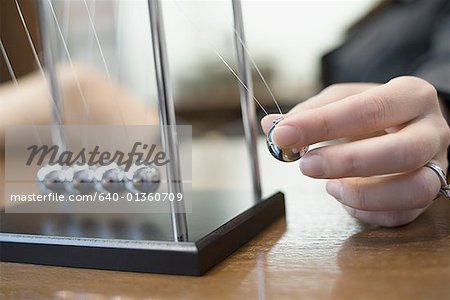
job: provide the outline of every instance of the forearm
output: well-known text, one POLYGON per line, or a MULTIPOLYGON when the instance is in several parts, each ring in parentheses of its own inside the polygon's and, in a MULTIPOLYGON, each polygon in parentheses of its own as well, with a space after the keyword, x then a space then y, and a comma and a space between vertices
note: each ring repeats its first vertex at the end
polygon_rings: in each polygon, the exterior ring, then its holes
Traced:
MULTIPOLYGON (((111 82, 101 73, 79 66, 72 69, 70 66, 62 66, 57 73, 59 88, 63 102, 64 111, 62 115, 65 124, 120 124, 124 123, 130 125, 158 124, 158 118, 156 111, 145 105, 145 103, 131 94, 116 82, 111 82)), ((40 74, 36 72, 20 79, 18 88, 11 82, 0 86, 0 147, 3 147, 5 127, 18 124, 25 125, 51 124, 52 99, 49 90, 49 85, 40 74)))
POLYGON ((5 131, 7 126, 22 124, 34 125, 48 123, 50 119, 50 105, 48 100, 49 96, 47 87, 43 79, 42 80, 38 74, 32 74, 20 80, 19 87, 18 87, 12 82, 0 85, 0 143, 3 148, 5 131))

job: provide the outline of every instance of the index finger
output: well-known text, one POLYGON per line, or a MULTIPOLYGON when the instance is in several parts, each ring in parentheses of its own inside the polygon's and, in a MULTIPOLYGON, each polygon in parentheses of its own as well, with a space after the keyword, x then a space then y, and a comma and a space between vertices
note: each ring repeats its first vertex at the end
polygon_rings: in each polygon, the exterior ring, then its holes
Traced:
MULTIPOLYGON (((334 102, 342 100, 349 96, 362 92, 379 85, 380 84, 368 83, 341 83, 332 85, 324 89, 316 95, 298 104, 291 109, 286 115, 290 115, 306 110, 317 108, 328 104, 334 102)), ((261 119, 261 126, 265 134, 267 135, 270 128, 273 124, 273 121, 283 115, 279 114, 270 114, 261 119)))
POLYGON ((290 110, 287 114, 292 114, 306 110, 317 108, 321 107, 333 102, 339 101, 348 97, 352 95, 361 93, 371 88, 378 86, 380 84, 370 83, 340 83, 338 84, 334 84, 325 88, 321 92, 314 96, 298 104, 290 110))
POLYGON ((420 100, 435 96, 436 92, 433 87, 421 79, 413 79, 405 80, 395 79, 385 84, 368 90, 359 94, 350 96, 340 101, 331 103, 317 108, 286 115, 284 120, 280 122, 274 130, 273 139, 278 146, 286 148, 298 148, 319 142, 341 138, 361 135, 400 125, 412 120, 429 110, 429 102, 420 100))

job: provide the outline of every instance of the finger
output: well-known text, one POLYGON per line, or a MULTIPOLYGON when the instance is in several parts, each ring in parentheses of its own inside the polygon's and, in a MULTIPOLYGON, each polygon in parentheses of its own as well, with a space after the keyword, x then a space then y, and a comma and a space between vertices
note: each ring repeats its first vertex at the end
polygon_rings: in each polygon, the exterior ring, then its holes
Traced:
POLYGON ((358 94, 367 90, 374 87, 378 86, 380 84, 368 83, 343 83, 339 84, 334 84, 322 90, 321 92, 305 101, 300 103, 290 110, 287 114, 293 114, 302 111, 316 108, 321 107, 330 103, 338 101, 343 99, 352 95, 358 94))
POLYGON ((352 208, 344 205, 344 209, 352 216, 357 219, 365 223, 376 225, 384 227, 398 227, 410 223, 416 219, 426 208, 409 210, 405 211, 397 211, 377 212, 365 211, 352 208))
POLYGON ((363 177, 404 172, 409 172, 417 169, 423 166, 437 155, 442 150, 440 136, 437 132, 435 124, 431 119, 420 119, 407 126, 401 130, 395 133, 385 135, 343 144, 331 145, 314 149, 305 155, 300 161, 300 168, 303 174, 311 177, 322 178, 363 177))
MULTIPOLYGON (((318 94, 298 104, 285 115, 293 114, 299 112, 303 110, 311 109, 323 106, 332 102, 338 101, 352 95, 357 94, 379 85, 380 84, 368 83, 342 83, 338 84, 334 84, 324 89, 318 94)), ((275 119, 281 116, 280 114, 271 114, 264 117, 261 121, 261 125, 264 132, 267 136, 268 131, 272 125, 275 119)))
POLYGON ((429 103, 423 99, 436 97, 436 93, 432 86, 425 82, 423 87, 418 87, 412 83, 422 80, 409 80, 406 84, 397 80, 393 80, 387 84, 370 89, 362 93, 348 97, 340 101, 331 103, 322 107, 288 115, 278 125, 274 131, 273 140, 279 146, 285 148, 299 148, 319 142, 344 137, 356 136, 403 124, 430 110, 429 103), (412 105, 404 105, 408 101, 414 101, 412 105), (421 99, 415 102, 414 99, 421 99))
POLYGON ((423 167, 418 170, 413 172, 402 174, 365 178, 352 178, 329 181, 326 186, 327 192, 343 204, 354 209, 368 211, 399 211, 426 208, 438 196, 440 188, 440 183, 439 179, 433 171, 428 168, 423 167))

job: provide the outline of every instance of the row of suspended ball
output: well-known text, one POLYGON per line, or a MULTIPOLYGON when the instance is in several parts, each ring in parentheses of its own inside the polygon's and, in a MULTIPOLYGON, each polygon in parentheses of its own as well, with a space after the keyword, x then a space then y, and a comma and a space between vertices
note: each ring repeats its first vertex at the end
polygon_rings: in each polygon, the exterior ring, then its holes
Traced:
POLYGON ((39 169, 37 173, 37 181, 40 191, 46 194, 53 193, 68 194, 90 194, 95 192, 110 193, 119 193, 127 191, 133 193, 141 192, 148 193, 156 192, 160 184, 161 176, 159 169, 152 165, 133 165, 126 171, 115 163, 109 165, 96 167, 87 165, 63 166, 57 164, 53 165, 47 165, 39 169))

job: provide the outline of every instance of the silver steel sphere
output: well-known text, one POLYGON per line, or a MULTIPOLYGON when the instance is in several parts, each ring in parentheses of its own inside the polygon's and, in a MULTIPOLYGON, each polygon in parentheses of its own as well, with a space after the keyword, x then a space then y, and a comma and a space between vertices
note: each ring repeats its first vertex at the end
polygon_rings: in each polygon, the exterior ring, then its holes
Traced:
POLYGON ((127 179, 126 186, 128 191, 134 193, 138 192, 151 193, 156 191, 160 185, 161 177, 160 171, 155 166, 143 165, 141 166, 133 165, 126 174, 127 179))
POLYGON ((97 191, 102 192, 119 193, 124 192, 126 179, 125 174, 121 168, 115 163, 105 166, 98 167, 95 173, 95 179, 96 187, 97 191))
POLYGON ((37 182, 38 186, 42 193, 48 194, 53 192, 62 194, 66 192, 65 186, 68 181, 67 168, 63 166, 54 164, 56 165, 47 165, 39 169, 37 173, 37 182))
POLYGON ((88 165, 84 165, 80 166, 76 165, 69 168, 70 170, 69 175, 69 179, 66 185, 66 189, 70 192, 74 194, 89 194, 95 191, 96 187, 95 178, 95 168, 88 165))
POLYGON ((272 138, 273 132, 277 124, 283 120, 283 116, 274 120, 272 126, 269 130, 266 142, 268 148, 273 157, 274 157, 280 161, 285 162, 291 162, 296 161, 306 154, 308 150, 308 145, 300 149, 295 149, 283 148, 279 147, 274 143, 272 138))

